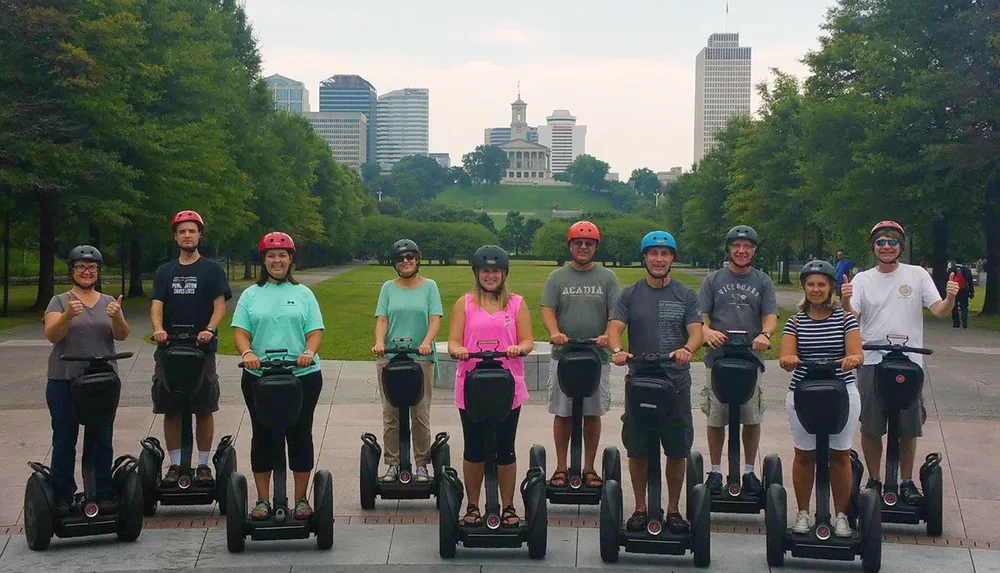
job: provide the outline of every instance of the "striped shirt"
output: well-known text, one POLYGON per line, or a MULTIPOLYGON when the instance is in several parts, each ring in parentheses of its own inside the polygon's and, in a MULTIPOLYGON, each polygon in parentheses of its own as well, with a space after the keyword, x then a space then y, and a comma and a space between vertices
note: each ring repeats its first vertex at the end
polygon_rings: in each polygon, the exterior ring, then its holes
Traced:
MULTIPOLYGON (((784 328, 784 334, 797 337, 797 354, 801 360, 841 359, 846 355, 845 337, 848 332, 858 330, 859 326, 853 314, 847 313, 839 307, 827 319, 817 320, 809 317, 805 311, 801 311, 789 318, 784 328)), ((800 366, 793 373, 788 390, 794 390, 797 383, 805 377, 806 369, 800 366)), ((855 382, 854 371, 844 372, 837 371, 837 377, 848 385, 855 382)))

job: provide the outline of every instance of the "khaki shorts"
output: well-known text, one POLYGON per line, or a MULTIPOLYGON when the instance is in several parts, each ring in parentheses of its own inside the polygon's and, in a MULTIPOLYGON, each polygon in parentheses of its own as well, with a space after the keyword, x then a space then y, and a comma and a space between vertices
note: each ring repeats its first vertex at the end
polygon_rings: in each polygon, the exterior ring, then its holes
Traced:
MULTIPOLYGON (((596 392, 591 396, 583 399, 583 416, 602 416, 609 411, 611 404, 610 377, 610 365, 606 363, 601 366, 601 376, 599 386, 596 392)), ((572 417, 572 399, 565 395, 559 385, 557 372, 558 368, 558 360, 552 358, 549 364, 548 393, 549 401, 548 412, 558 417, 572 417)))
MULTIPOLYGON (((701 391, 701 410, 707 415, 707 425, 711 427, 728 427, 729 406, 720 402, 712 390, 712 369, 706 367, 705 385, 701 391)), ((764 404, 762 386, 758 379, 756 390, 747 402, 741 406, 741 423, 745 425, 756 425, 761 423, 763 419, 763 413, 766 408, 764 404)))
MULTIPOLYGON (((887 411, 875 389, 875 365, 862 365, 857 370, 857 383, 861 398, 861 433, 866 436, 879 437, 886 435, 888 419, 887 411)), ((906 438, 917 438, 922 437, 922 428, 927 416, 922 391, 918 401, 905 410, 900 411, 899 426, 900 436, 906 438)), ((926 368, 924 368, 924 388, 929 382, 929 378, 926 368)))

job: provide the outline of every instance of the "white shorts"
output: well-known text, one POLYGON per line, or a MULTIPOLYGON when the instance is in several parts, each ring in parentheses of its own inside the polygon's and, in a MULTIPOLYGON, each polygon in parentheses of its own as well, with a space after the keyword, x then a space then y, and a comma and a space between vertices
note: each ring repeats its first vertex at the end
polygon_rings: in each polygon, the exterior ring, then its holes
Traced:
MULTIPOLYGON (((847 385, 850 408, 847 423, 841 432, 830 437, 830 449, 842 451, 851 450, 854 434, 860 423, 861 401, 859 392, 856 384, 852 383, 847 385)), ((812 451, 816 449, 816 440, 815 435, 808 433, 802 425, 794 408, 794 392, 790 390, 787 394, 785 404, 787 416, 792 430, 793 442, 795 448, 806 451, 812 451)))
MULTIPOLYGON (((611 404, 610 379, 610 364, 604 363, 601 368, 601 376, 598 390, 591 396, 583 399, 583 416, 602 416, 609 411, 611 404)), ((557 359, 551 359, 549 364, 548 389, 549 399, 548 412, 558 417, 572 417, 572 400, 563 393, 559 385, 557 373, 558 363, 557 359)))

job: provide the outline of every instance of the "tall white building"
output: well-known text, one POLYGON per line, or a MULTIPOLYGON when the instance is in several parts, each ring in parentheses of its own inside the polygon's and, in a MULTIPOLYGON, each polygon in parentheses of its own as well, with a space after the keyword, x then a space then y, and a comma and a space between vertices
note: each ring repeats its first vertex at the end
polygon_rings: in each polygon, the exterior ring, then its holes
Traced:
POLYGON ((429 90, 422 88, 407 88, 389 92, 378 97, 377 104, 377 129, 376 160, 384 170, 388 170, 403 157, 411 155, 427 155, 429 151, 429 90))
POLYGON ((577 125, 575 116, 571 115, 569 111, 564 109, 558 109, 546 118, 547 124, 543 126, 538 126, 538 143, 550 148, 551 164, 551 174, 563 173, 576 157, 585 153, 585 142, 587 127, 583 125, 577 125))
POLYGON ((366 153, 367 143, 367 120, 363 112, 306 112, 302 114, 310 123, 315 131, 327 142, 337 162, 345 164, 357 170, 367 159, 366 153))
POLYGON ((715 133, 724 127, 733 116, 751 114, 751 47, 739 47, 739 33, 716 33, 709 36, 707 46, 700 51, 696 59, 696 86, 694 148, 694 164, 698 162, 716 146, 715 133))
POLYGON ((265 79, 272 93, 275 108, 281 110, 292 112, 307 112, 310 110, 309 103, 309 93, 303 83, 280 75, 274 74, 265 79))

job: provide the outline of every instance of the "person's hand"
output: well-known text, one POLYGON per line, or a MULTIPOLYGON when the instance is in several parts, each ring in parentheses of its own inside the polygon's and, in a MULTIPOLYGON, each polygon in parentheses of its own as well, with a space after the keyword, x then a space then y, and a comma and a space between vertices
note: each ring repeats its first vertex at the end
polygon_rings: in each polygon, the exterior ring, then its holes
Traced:
POLYGON ((788 355, 786 356, 780 356, 779 363, 780 367, 787 371, 792 372, 799 366, 800 360, 799 355, 788 355))
POLYGON ((200 344, 205 344, 209 342, 214 338, 214 334, 207 330, 203 330, 197 334, 197 342, 200 344))
POLYGON ((597 346, 601 348, 608 348, 608 335, 600 335, 593 339, 597 346))
POLYGON ((623 366, 626 364, 627 360, 633 357, 633 355, 623 350, 619 352, 612 355, 612 362, 619 366, 623 366))
POLYGON ((753 339, 751 346, 753 350, 764 351, 768 349, 770 345, 770 340, 762 333, 753 339))
POLYGON ((79 299, 76 296, 72 291, 68 291, 68 306, 65 312, 71 319, 82 314, 85 308, 83 302, 79 299))
POLYGON ((124 297, 120 295, 116 300, 109 303, 106 308, 107 315, 113 319, 118 317, 121 313, 121 305, 124 297))
POLYGON ((726 335, 723 332, 706 327, 703 327, 703 335, 706 343, 712 348, 719 348, 727 339, 726 335))
POLYGON ((308 352, 310 351, 305 351, 296 358, 296 363, 299 368, 303 368, 311 365, 314 361, 314 353, 308 352))
POLYGON ((514 358, 519 357, 522 353, 521 347, 518 345, 510 345, 506 350, 506 354, 508 358, 514 358))
POLYGON ((841 361, 841 370, 845 372, 853 370, 859 366, 863 363, 863 355, 860 356, 856 355, 849 355, 844 357, 841 361))
POLYGON ((853 294, 853 286, 850 281, 850 277, 846 274, 842 275, 843 281, 841 287, 841 299, 846 300, 851 298, 853 294))
POLYGON ((949 276, 946 285, 946 297, 950 299, 954 299, 959 291, 959 286, 955 279, 955 274, 953 271, 949 276))
POLYGON ((557 345, 566 345, 569 341, 568 336, 561 332, 551 335, 551 343, 557 345))
POLYGON ((156 342, 161 344, 167 342, 168 335, 166 331, 162 330, 157 330, 152 333, 152 339, 156 342))
POLYGON ((252 352, 248 352, 243 358, 243 363, 245 368, 251 370, 261 370, 261 364, 260 359, 252 352))
POLYGON ((424 356, 430 355, 432 352, 432 346, 428 343, 423 343, 418 348, 418 354, 424 356))
POLYGON ((689 363, 693 355, 688 348, 683 346, 670 353, 669 357, 673 358, 678 365, 685 365, 689 363))
POLYGON ((375 343, 371 350, 375 355, 380 357, 385 355, 385 347, 384 342, 380 341, 375 343))
POLYGON ((469 352, 466 347, 462 346, 463 347, 458 347, 455 351, 451 353, 453 356, 459 360, 468 360, 469 356, 469 352))

